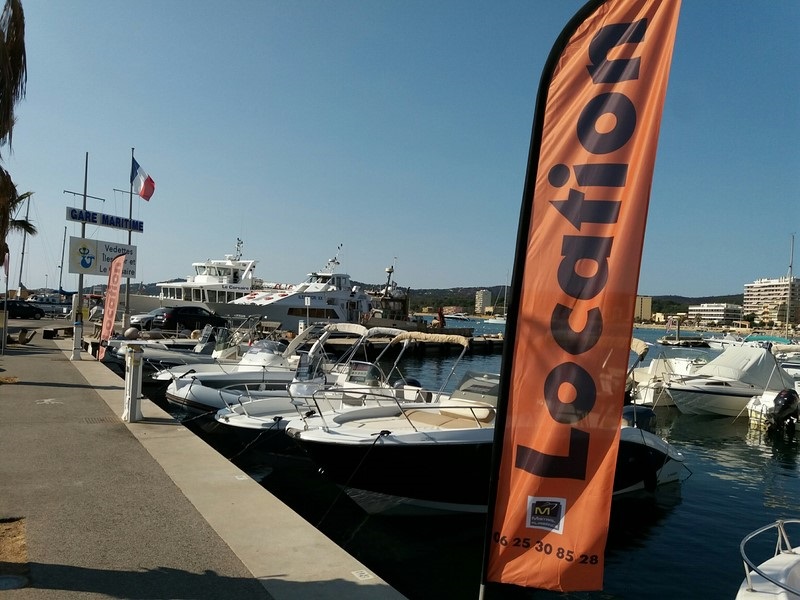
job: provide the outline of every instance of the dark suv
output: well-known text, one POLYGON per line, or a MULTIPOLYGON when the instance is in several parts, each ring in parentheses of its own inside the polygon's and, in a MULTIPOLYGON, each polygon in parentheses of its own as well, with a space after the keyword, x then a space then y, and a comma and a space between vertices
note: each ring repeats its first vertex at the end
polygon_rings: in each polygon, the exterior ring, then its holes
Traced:
POLYGON ((209 324, 213 327, 227 327, 227 322, 225 318, 202 307, 196 306, 178 306, 176 307, 167 307, 162 313, 154 315, 152 320, 151 329, 173 330, 177 331, 203 329, 205 325, 209 324))
MULTIPOLYGON (((5 301, 7 303, 8 317, 10 318, 33 319, 41 319, 45 314, 44 310, 33 303, 22 300, 12 300, 10 299, 5 301)), ((3 310, 3 301, 0 299, 0 310, 3 310)))

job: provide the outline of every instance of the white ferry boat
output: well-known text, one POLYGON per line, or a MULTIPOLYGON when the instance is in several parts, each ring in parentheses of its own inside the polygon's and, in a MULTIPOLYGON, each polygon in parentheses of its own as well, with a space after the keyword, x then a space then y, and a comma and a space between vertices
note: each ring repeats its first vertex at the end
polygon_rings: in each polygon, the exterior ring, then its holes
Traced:
POLYGON ((308 274, 306 279, 300 283, 287 285, 275 284, 268 289, 253 292, 230 303, 223 309, 230 315, 260 315, 263 320, 280 323, 280 329, 299 331, 301 320, 306 326, 317 322, 330 323, 337 322, 366 323, 373 315, 382 314, 382 307, 387 306, 388 295, 395 297, 403 293, 391 281, 391 271, 387 269, 390 279, 385 289, 374 296, 353 283, 349 275, 336 271, 339 264, 338 255, 329 260, 323 269, 308 274))
POLYGON ((225 255, 223 259, 209 259, 205 261, 192 263, 194 273, 183 280, 156 283, 161 293, 155 296, 136 294, 130 294, 131 313, 144 313, 161 306, 177 306, 187 304, 199 305, 224 315, 224 308, 228 303, 252 293, 264 289, 264 281, 255 276, 256 260, 242 258, 241 250, 243 243, 241 239, 237 239, 236 253, 232 255, 225 255))
POLYGON ((268 283, 254 276, 256 261, 241 259, 241 240, 237 240, 237 254, 224 259, 192 263, 196 274, 183 281, 157 283, 162 293, 156 296, 131 295, 131 314, 144 313, 161 306, 176 306, 186 304, 200 305, 224 317, 259 315, 262 320, 274 323, 283 330, 299 331, 301 321, 307 326, 316 322, 330 323, 337 322, 365 323, 374 317, 388 317, 389 308, 407 295, 391 281, 392 267, 385 271, 390 275, 386 285, 380 292, 371 293, 354 284, 348 274, 336 271, 339 265, 338 254, 327 262, 323 269, 309 273, 304 281, 296 284, 268 283))

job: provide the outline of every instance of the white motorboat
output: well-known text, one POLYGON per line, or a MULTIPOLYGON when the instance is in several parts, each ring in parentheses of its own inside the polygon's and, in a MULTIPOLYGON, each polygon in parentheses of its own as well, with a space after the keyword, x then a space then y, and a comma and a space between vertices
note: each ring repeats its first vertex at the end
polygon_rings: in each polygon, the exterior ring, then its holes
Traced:
POLYGON ((689 349, 681 349, 681 355, 671 355, 662 351, 646 365, 633 368, 631 373, 632 393, 632 402, 636 404, 645 404, 655 406, 673 406, 674 402, 668 392, 665 382, 674 377, 681 376, 693 375, 708 362, 707 354, 701 350, 689 349))
POLYGON ((732 346, 746 346, 767 347, 776 344, 790 344, 791 340, 785 337, 753 332, 745 336, 739 336, 731 333, 727 333, 722 336, 713 336, 703 338, 711 349, 723 350, 732 346))
POLYGON ((492 324, 505 325, 506 323, 506 317, 504 316, 496 316, 485 319, 483 322, 487 324, 492 324))
POLYGON ((719 350, 723 350, 731 346, 736 346, 743 345, 743 337, 741 336, 730 333, 726 333, 725 335, 704 337, 704 338, 710 349, 719 350))
POLYGON ((721 354, 700 368, 692 375, 670 377, 664 384, 667 391, 680 411, 685 414, 704 415, 716 415, 736 417, 743 414, 750 399, 767 391, 777 391, 794 386, 792 377, 782 369, 770 352, 765 348, 749 346, 735 346, 727 349, 721 354))
POLYGON ((736 600, 756 600, 766 598, 781 600, 787 600, 800 597, 800 546, 793 546, 787 533, 787 524, 795 528, 800 522, 796 519, 777 520, 750 533, 740 542, 740 553, 743 560, 745 575, 736 596, 736 600), (776 538, 773 555, 762 562, 758 563, 749 557, 747 545, 751 540, 764 537, 773 531, 776 538))
POLYGON ((395 406, 397 399, 404 403, 429 402, 432 394, 422 389, 417 381, 403 376, 398 366, 405 351, 415 339, 406 332, 398 329, 385 329, 376 334, 375 328, 368 330, 373 337, 391 335, 392 339, 373 362, 352 359, 356 352, 351 352, 344 358, 324 370, 324 376, 313 370, 301 373, 298 368, 298 377, 286 387, 283 395, 243 394, 235 398, 228 394, 224 396, 227 406, 214 414, 214 423, 201 423, 205 431, 238 440, 242 447, 275 450, 283 449, 290 441, 287 436, 276 440, 275 432, 283 432, 290 419, 321 413, 339 413, 363 407, 395 406), (389 372, 385 374, 380 365, 382 360, 398 343, 403 344, 389 372))
MULTIPOLYGON (((335 323, 318 327, 320 334, 300 335, 282 352, 259 363, 259 358, 248 359, 247 353, 238 365, 192 369, 184 373, 175 372, 160 374, 160 377, 173 377, 166 389, 165 395, 168 402, 191 410, 208 413, 232 406, 248 405, 258 399, 280 398, 277 405, 287 410, 291 409, 287 386, 293 382, 303 383, 307 387, 313 385, 320 387, 329 382, 339 382, 349 374, 355 378, 355 367, 351 365, 360 350, 365 350, 367 345, 379 337, 388 338, 396 336, 401 330, 385 328, 366 328, 357 324, 335 323), (326 346, 335 340, 344 343, 346 349, 337 360, 330 360, 326 353, 326 346), (311 348, 305 352, 302 348, 312 342, 311 348)), ((365 367, 361 373, 362 381, 373 375, 365 367)))
POLYGON ((103 362, 113 370, 124 375, 126 359, 127 346, 136 345, 142 354, 143 370, 149 376, 143 381, 149 383, 156 374, 167 369, 176 368, 186 371, 188 364, 196 368, 202 364, 238 363, 244 353, 251 349, 257 336, 255 329, 258 320, 246 320, 234 328, 214 328, 207 326, 199 333, 193 332, 192 336, 186 337, 180 336, 166 337, 159 333, 150 333, 150 337, 131 340, 123 338, 114 338, 106 342, 110 351, 106 351, 103 362))
POLYGON ((224 379, 229 376, 231 381, 222 383, 235 383, 238 372, 260 371, 266 368, 284 368, 294 370, 297 366, 299 350, 304 346, 311 346, 323 335, 324 325, 307 328, 299 335, 294 337, 288 345, 275 340, 265 339, 247 343, 245 351, 231 360, 223 360, 221 356, 216 360, 208 361, 204 364, 190 364, 191 371, 187 370, 187 365, 180 364, 160 369, 151 376, 154 380, 170 382, 189 376, 198 381, 205 380, 224 379))
POLYGON ((698 334, 676 332, 678 333, 669 333, 657 339, 657 343, 667 346, 692 347, 709 347, 709 345, 705 338, 698 334))
POLYGON ((459 313, 455 313, 445 314, 444 316, 446 320, 457 321, 470 321, 472 320, 467 314, 462 312, 457 312, 459 313))
MULTIPOLYGON (((437 392, 431 392, 431 402, 408 404, 399 398, 387 399, 379 406, 372 405, 343 412, 320 411, 289 422, 285 430, 308 454, 325 476, 343 487, 350 496, 369 513, 462 512, 485 512, 489 494, 489 477, 493 443, 499 375, 468 373, 452 393, 445 393, 446 381, 437 392)), ((679 480, 684 456, 649 430, 626 425, 622 427, 614 490, 618 494, 641 490, 652 490, 660 484, 679 480)), ((643 407, 626 407, 640 412, 650 410, 643 407)), ((419 336, 437 335, 415 333, 419 336)))

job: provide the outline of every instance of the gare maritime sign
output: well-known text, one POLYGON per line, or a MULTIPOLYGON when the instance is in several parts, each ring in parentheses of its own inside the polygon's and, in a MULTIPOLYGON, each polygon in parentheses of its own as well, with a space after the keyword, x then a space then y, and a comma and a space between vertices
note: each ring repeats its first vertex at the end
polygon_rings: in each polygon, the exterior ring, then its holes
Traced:
POLYGON ((92 211, 69 207, 66 207, 66 216, 67 220, 90 224, 94 224, 132 231, 143 232, 144 228, 143 221, 120 217, 92 211))
MULTIPOLYGON (((126 245, 105 241, 74 237, 70 237, 69 272, 84 275, 108 275, 111 263, 115 257, 121 254, 126 255, 123 267, 122 276, 128 278, 136 278, 136 246, 126 245)), ((144 226, 142 221, 76 208, 66 207, 66 220, 87 224, 97 225, 132 231, 143 232, 144 226)))

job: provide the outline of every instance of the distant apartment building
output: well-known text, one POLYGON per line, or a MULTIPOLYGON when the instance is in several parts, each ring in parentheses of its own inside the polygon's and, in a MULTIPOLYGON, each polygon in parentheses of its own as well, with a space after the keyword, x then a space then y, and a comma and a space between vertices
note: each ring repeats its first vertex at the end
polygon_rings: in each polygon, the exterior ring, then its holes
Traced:
POLYGON ((653 317, 652 310, 652 297, 648 296, 637 296, 635 305, 634 320, 640 322, 651 321, 653 317))
POLYGON ((476 292, 475 297, 475 314, 480 315, 485 314, 490 311, 492 304, 491 292, 485 288, 476 292))
POLYGON ((742 319, 742 306, 734 304, 720 303, 705 303, 698 305, 690 305, 688 308, 687 319, 701 325, 729 325, 742 319))
POLYGON ((759 279, 754 282, 744 285, 743 315, 753 314, 762 322, 772 322, 777 325, 796 324, 800 321, 800 279, 793 277, 781 277, 769 279, 759 279))

